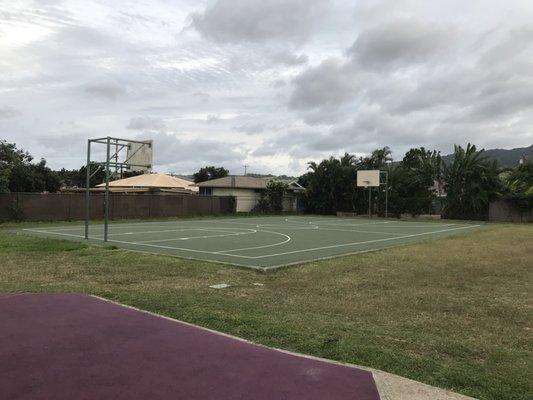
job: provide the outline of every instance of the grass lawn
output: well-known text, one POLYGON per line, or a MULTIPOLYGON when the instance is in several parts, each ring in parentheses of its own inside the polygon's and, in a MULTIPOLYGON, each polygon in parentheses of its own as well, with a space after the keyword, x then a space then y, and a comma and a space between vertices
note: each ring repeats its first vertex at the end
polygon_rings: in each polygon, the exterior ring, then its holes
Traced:
POLYGON ((75 242, 16 235, 0 229, 0 292, 76 292, 99 295, 110 299, 245 338, 262 344, 376 368, 482 399, 532 399, 533 348, 533 225, 490 224, 487 228, 442 239, 374 252, 309 263, 266 274, 234 267, 103 247, 89 247, 75 242), (207 286, 227 282, 231 288, 216 290, 207 286))

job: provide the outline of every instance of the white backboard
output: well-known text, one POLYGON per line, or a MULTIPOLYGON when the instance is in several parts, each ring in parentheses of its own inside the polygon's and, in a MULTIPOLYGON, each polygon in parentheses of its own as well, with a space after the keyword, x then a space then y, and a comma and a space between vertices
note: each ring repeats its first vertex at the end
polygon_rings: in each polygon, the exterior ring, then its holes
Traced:
POLYGON ((127 151, 126 162, 130 166, 127 168, 131 171, 143 171, 151 169, 152 165, 153 149, 153 140, 148 140, 143 143, 139 143, 131 142, 128 147, 127 151))
POLYGON ((380 184, 380 170, 358 170, 357 173, 357 187, 378 187, 380 184))

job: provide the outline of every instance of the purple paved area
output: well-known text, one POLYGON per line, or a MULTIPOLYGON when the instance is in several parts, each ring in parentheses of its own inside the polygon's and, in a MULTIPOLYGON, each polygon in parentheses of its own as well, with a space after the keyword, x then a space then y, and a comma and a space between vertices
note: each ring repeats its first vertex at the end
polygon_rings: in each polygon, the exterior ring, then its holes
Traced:
POLYGON ((2 294, 0 298, 0 399, 92 399, 144 399, 156 400, 160 399, 273 400, 348 400, 372 400, 380 399, 371 374, 363 370, 287 354, 227 337, 195 327, 148 314, 88 296, 73 294, 2 294))

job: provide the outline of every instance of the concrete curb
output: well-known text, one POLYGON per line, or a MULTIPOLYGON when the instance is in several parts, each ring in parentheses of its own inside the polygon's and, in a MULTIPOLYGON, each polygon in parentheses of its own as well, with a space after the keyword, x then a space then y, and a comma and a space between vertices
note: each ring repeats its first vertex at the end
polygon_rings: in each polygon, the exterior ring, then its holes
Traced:
POLYGON ((341 362, 289 351, 277 348, 273 348, 259 344, 231 335, 162 315, 127 305, 95 295, 89 296, 127 308, 190 326, 223 336, 258 346, 272 349, 284 353, 296 356, 349 367, 370 371, 373 375, 381 400, 475 400, 477 399, 406 378, 379 370, 363 366, 341 362))

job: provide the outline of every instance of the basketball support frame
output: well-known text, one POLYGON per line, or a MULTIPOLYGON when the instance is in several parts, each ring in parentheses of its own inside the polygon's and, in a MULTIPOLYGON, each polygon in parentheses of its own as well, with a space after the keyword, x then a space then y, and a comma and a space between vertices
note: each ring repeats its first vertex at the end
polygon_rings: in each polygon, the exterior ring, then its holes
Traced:
POLYGON ((370 186, 370 181, 363 181, 367 184, 362 187, 368 188, 369 192, 369 200, 368 217, 372 219, 372 187, 376 187, 385 186, 385 218, 388 218, 388 193, 390 188, 389 185, 389 175, 388 171, 383 171, 379 170, 379 181, 378 185, 374 186, 370 186), (382 178, 382 177, 384 177, 384 182, 382 178))
POLYGON ((151 142, 117 138, 108 136, 103 138, 88 139, 87 146, 86 180, 85 201, 85 239, 89 240, 90 206, 90 179, 103 167, 105 171, 104 213, 104 242, 108 242, 109 208, 109 184, 111 172, 111 168, 115 168, 116 173, 120 169, 121 173, 126 168, 133 167, 150 168, 153 166, 148 164, 143 165, 130 163, 129 160, 144 146, 152 146, 151 142), (106 145, 106 159, 102 162, 91 161, 91 145, 106 145), (130 147, 132 143, 136 143, 140 144, 139 148, 132 154, 127 157, 123 162, 119 161, 119 153, 124 149, 130 147), (99 167, 91 174, 91 168, 92 164, 99 167), (113 146, 114 148, 114 154, 110 153, 113 146))

